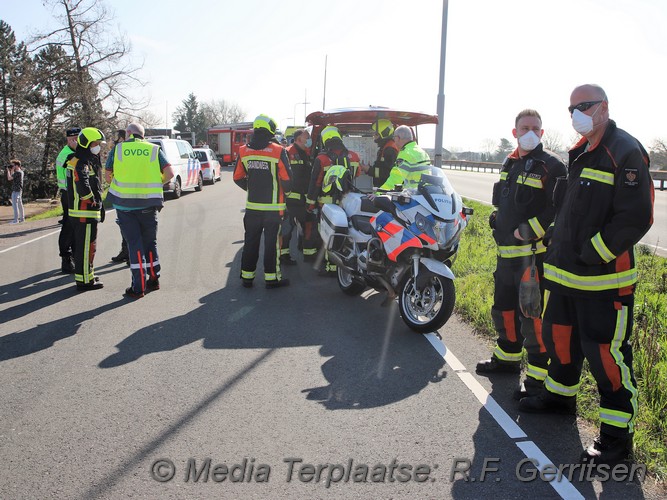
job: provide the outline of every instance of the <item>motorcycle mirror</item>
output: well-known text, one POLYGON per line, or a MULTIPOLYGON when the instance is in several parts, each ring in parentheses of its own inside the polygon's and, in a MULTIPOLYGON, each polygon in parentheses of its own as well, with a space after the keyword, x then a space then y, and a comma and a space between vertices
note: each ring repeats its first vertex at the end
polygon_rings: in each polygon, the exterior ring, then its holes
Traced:
POLYGON ((374 198, 373 203, 375 207, 381 210, 395 215, 395 210, 396 210, 395 206, 391 200, 391 199, 385 196, 378 196, 374 198))

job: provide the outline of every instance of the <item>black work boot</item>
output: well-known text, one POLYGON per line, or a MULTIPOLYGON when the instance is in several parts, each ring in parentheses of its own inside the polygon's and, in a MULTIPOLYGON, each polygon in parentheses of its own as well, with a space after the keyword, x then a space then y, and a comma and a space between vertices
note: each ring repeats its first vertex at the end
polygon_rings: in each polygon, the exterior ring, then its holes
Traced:
POLYGON ((526 377, 526 378, 513 393, 513 399, 518 401, 525 397, 537 396, 541 391, 543 387, 543 381, 539 381, 531 377, 526 377))
POLYGON ((521 364, 519 361, 515 362, 511 362, 502 360, 493 355, 490 359, 483 360, 477 363, 476 368, 476 373, 512 373, 517 374, 521 372, 521 364))
POLYGON ((288 254, 285 254, 280 256, 280 263, 283 265, 296 265, 297 261, 288 254))
POLYGON ((613 436, 603 433, 600 434, 588 448, 583 451, 580 457, 580 463, 609 464, 615 464, 627 460, 631 456, 633 445, 633 434, 627 434, 621 437, 613 436))
POLYGON ((74 262, 71 256, 65 256, 60 260, 62 260, 61 269, 62 273, 67 274, 71 274, 75 272, 75 267, 74 262))
POLYGON ((264 282, 267 289, 270 289, 282 287, 289 286, 290 282, 288 278, 283 278, 279 280, 274 280, 264 282))
POLYGON ((569 397, 553 395, 543 388, 538 395, 525 397, 522 398, 519 403, 519 410, 524 412, 535 413, 556 413, 573 415, 576 414, 576 396, 569 397))
POLYGON ((122 249, 117 256, 112 257, 111 260, 114 262, 125 262, 129 261, 129 257, 127 251, 128 250, 122 249))

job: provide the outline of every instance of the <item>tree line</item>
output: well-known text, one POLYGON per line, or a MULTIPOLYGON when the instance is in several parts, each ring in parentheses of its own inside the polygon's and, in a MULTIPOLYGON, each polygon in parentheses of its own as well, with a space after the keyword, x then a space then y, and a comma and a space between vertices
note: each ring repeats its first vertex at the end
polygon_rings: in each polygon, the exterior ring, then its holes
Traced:
MULTIPOLYGON (((10 25, 0 18, 0 167, 6 166, 11 158, 19 158, 26 168, 25 200, 55 196, 54 162, 58 153, 66 143, 65 130, 73 126, 95 126, 113 139, 115 130, 125 127, 129 121, 138 121, 148 128, 157 127, 160 120, 148 110, 149 103, 136 92, 147 84, 138 76, 143 65, 130 62, 131 46, 126 36, 116 34, 112 13, 99 0, 44 0, 45 6, 51 8, 57 27, 50 31, 33 35, 29 40, 19 41, 10 25)), ((176 124, 175 128, 183 132, 195 132, 197 140, 206 141, 206 128, 215 124, 235 121, 246 116, 239 106, 222 100, 200 103, 191 93, 172 116, 176 124)), ((6 202, 9 188, 5 182, 0 189, 0 202, 6 202)))

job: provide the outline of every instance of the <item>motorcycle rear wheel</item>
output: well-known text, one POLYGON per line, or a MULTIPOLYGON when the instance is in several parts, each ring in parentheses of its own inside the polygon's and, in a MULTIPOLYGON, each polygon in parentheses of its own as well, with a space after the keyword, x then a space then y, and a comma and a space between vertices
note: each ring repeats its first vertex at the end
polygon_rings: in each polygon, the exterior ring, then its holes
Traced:
POLYGON ((365 283, 353 277, 352 273, 347 269, 341 266, 337 266, 337 276, 339 287, 346 295, 353 296, 357 296, 364 291, 366 287, 365 283))
MULTIPOLYGON (((428 275, 427 281, 420 294, 416 289, 413 276, 408 276, 399 292, 399 311, 404 322, 414 331, 418 333, 427 333, 436 331, 448 321, 453 311, 455 300, 455 288, 452 279, 427 271, 428 275)), ((421 274, 420 281, 425 277, 421 274)))

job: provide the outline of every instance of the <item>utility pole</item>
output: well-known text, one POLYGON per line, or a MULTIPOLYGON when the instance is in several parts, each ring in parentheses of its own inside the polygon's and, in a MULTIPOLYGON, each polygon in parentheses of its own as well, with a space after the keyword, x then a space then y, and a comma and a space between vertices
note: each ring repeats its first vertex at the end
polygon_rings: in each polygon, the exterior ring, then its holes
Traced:
POLYGON ((444 123, 444 103, 445 99, 444 90, 445 63, 446 55, 447 13, 448 15, 448 0, 443 0, 443 12, 441 32, 441 53, 440 64, 439 91, 437 99, 437 105, 438 123, 436 127, 435 150, 435 164, 438 168, 442 166, 443 133, 444 123))
POLYGON ((325 103, 326 97, 326 87, 327 67, 327 61, 328 55, 325 55, 325 59, 324 76, 324 84, 323 101, 322 110, 326 109, 325 103))

